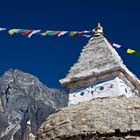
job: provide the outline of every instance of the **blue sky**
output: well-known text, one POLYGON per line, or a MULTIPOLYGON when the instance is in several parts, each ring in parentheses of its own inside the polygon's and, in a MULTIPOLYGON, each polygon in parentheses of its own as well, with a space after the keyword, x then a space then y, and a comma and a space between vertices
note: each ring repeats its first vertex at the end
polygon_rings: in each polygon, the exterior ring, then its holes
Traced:
MULTIPOLYGON (((105 35, 109 42, 110 41, 115 42, 127 47, 140 51, 140 35, 139 37, 140 29, 140 1, 136 0, 69 0, 41 0, 37 1, 33 0, 23 1, 11 0, 13 1, 1 1, 0 16, 0 27, 13 28, 41 29, 44 30, 80 30, 91 30, 95 27, 98 22, 101 22, 104 28, 105 35)), ((0 31, 0 73, 1 75, 7 70, 11 68, 18 69, 36 76, 45 84, 49 87, 61 88, 61 85, 59 83, 59 79, 64 78, 70 68, 77 60, 79 56, 81 50, 84 45, 88 42, 88 38, 82 38, 74 37, 76 38, 62 37, 47 37, 35 36, 29 39, 25 37, 21 36, 10 36, 6 33, 0 31)), ((117 50, 127 67, 135 74, 140 78, 139 64, 140 58, 133 55, 129 55, 125 52, 121 50, 117 50)))

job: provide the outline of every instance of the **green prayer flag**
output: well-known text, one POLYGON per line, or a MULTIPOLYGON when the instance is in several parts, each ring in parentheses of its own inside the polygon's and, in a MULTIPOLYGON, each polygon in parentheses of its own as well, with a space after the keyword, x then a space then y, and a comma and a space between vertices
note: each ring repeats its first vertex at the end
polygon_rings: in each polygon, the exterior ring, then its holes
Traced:
POLYGON ((140 57, 140 52, 135 52, 132 54, 134 54, 139 57, 140 57))
POLYGON ((22 32, 26 30, 24 29, 20 29, 15 33, 21 33, 22 32))

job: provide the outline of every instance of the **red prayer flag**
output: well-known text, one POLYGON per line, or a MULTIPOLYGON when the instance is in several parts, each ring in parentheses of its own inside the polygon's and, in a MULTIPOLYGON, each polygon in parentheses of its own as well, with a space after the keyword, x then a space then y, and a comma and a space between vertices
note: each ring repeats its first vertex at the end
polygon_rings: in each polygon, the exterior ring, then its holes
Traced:
POLYGON ((26 30, 22 32, 21 31, 21 35, 27 35, 33 31, 31 30, 26 30))

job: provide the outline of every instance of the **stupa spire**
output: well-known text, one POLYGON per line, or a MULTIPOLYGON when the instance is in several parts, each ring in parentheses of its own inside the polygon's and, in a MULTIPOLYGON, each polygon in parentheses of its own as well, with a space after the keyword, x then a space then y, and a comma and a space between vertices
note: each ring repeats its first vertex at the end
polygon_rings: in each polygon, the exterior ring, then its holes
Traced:
POLYGON ((92 30, 95 36, 96 35, 104 35, 103 30, 103 28, 99 22, 97 25, 97 27, 96 27, 92 30))

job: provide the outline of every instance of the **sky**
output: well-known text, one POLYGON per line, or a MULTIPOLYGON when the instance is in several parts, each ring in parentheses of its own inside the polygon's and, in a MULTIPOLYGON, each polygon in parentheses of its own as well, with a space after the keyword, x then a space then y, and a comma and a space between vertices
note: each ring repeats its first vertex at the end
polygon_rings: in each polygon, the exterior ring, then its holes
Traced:
MULTIPOLYGON (((108 40, 122 45, 122 46, 140 51, 140 7, 140 0, 27 0, 21 1, 17 0, 7 1, 5 0, 0 2, 0 27, 3 27, 11 29, 14 28, 37 29, 46 30, 64 30, 73 31, 92 30, 100 21, 104 29, 105 36, 108 40)), ((70 68, 77 60, 84 45, 88 42, 88 38, 68 37, 48 37, 34 36, 29 39, 23 36, 11 36, 6 33, 8 32, 0 32, 0 75, 11 68, 14 69, 18 69, 31 74, 39 78, 41 82, 51 88, 63 88, 58 81, 66 76, 70 68)), ((140 57, 129 55, 125 52, 121 50, 117 50, 117 51, 123 60, 126 66, 140 79, 140 72, 139 67, 140 57)))

